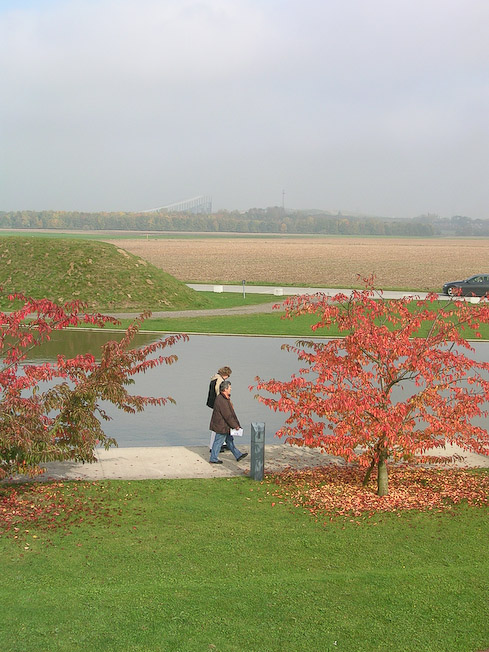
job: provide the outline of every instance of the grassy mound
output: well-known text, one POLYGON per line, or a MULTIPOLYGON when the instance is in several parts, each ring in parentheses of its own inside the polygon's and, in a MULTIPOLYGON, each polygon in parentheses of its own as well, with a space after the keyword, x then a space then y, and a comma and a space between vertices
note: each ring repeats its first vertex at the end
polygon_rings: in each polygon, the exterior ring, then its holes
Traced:
MULTIPOLYGON (((146 309, 157 310, 191 309, 205 308, 209 301, 173 277, 144 260, 113 245, 100 242, 70 239, 0 236, 0 284, 5 294, 16 291, 35 298, 46 298, 59 303, 76 299, 86 302, 90 310, 135 311, 146 309)), ((3 294, 0 298, 0 308, 5 309, 12 306, 3 294)))

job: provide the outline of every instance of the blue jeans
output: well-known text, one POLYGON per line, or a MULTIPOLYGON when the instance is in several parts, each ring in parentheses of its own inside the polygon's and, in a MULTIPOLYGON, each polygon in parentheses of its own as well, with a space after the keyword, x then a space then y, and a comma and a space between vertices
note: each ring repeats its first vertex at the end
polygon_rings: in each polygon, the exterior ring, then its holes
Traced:
POLYGON ((216 433, 215 439, 212 447, 210 457, 210 461, 214 462, 218 460, 218 455, 220 451, 222 444, 225 442, 229 450, 232 452, 236 459, 240 458, 241 453, 234 444, 234 437, 229 434, 216 433))

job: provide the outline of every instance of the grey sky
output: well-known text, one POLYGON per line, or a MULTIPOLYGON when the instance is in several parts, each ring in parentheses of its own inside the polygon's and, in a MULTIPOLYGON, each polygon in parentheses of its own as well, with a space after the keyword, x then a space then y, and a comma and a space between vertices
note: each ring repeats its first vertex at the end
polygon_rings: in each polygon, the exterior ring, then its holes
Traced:
POLYGON ((144 210, 203 194, 212 195, 214 208, 241 209, 281 205, 284 189, 286 207, 354 211, 378 215, 411 216, 428 213, 489 218, 489 2, 485 0, 33 0, 0 0, 0 210, 144 210))

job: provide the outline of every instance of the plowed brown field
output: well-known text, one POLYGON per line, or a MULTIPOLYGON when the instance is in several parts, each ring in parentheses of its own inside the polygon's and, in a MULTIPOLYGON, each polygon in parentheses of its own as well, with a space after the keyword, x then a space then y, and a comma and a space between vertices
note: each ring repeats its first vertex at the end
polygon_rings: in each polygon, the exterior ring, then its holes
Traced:
POLYGON ((111 241, 116 245, 156 265, 182 281, 210 283, 241 283, 243 279, 249 282, 276 285, 291 285, 329 287, 345 287, 360 286, 357 274, 363 277, 375 274, 377 287, 387 289, 440 290, 444 282, 463 278, 481 272, 489 273, 489 240, 479 239, 431 239, 290 238, 250 239, 252 238, 229 238, 213 239, 185 239, 123 240, 111 241))

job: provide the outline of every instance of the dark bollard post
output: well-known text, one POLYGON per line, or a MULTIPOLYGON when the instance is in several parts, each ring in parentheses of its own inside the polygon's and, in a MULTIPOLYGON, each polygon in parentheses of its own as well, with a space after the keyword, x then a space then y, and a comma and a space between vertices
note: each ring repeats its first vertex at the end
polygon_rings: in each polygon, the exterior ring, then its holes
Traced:
POLYGON ((265 423, 259 422, 251 422, 251 452, 250 475, 251 478, 259 481, 263 480, 264 474, 265 452, 265 423))

